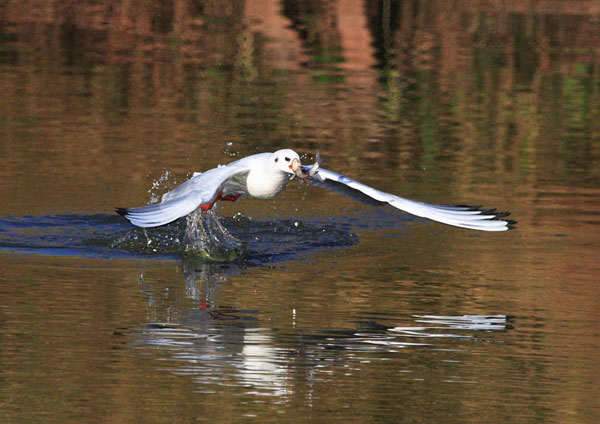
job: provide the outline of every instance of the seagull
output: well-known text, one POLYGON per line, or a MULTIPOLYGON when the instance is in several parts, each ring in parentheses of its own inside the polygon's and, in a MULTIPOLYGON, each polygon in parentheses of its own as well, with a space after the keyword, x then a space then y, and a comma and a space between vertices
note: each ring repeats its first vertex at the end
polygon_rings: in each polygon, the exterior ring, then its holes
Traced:
POLYGON ((209 210, 219 201, 234 201, 247 196, 263 199, 273 199, 294 179, 338 192, 359 201, 378 206, 387 204, 416 216, 452 226, 481 231, 505 231, 512 228, 516 221, 502 219, 510 214, 506 212, 498 212, 494 209, 485 209, 463 205, 438 205, 411 200, 381 191, 356 181, 348 177, 320 167, 322 162, 317 152, 315 164, 310 166, 302 165, 299 155, 292 149, 284 149, 271 153, 260 153, 249 156, 201 173, 194 173, 191 178, 171 191, 164 194, 160 203, 140 207, 128 208, 118 207, 114 210, 136 226, 143 227, 156 227, 168 224, 197 210, 209 210))

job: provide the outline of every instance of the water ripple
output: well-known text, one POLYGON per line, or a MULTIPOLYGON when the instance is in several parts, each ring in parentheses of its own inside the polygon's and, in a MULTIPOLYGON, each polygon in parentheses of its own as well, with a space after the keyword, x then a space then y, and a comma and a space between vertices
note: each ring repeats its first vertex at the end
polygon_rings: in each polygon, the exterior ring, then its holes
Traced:
MULTIPOLYGON (((179 258, 189 253, 186 248, 186 223, 184 219, 162 227, 147 229, 132 227, 117 216, 101 214, 89 215, 61 215, 0 217, 0 250, 51 255, 73 255, 103 258, 128 257, 150 257, 158 259, 170 259, 179 258)), ((305 221, 280 218, 266 221, 238 216, 219 218, 220 222, 234 238, 244 245, 244 263, 254 265, 284 261, 316 250, 348 246, 358 243, 358 238, 353 231, 353 225, 324 218, 305 221)), ((225 256, 222 260, 227 261, 234 258, 225 256)))
MULTIPOLYGON (((450 349, 447 342, 439 339, 479 341, 485 341, 482 333, 512 329, 511 317, 503 315, 482 316, 478 315, 447 316, 417 315, 410 317, 414 325, 389 327, 358 322, 355 330, 298 330, 290 333, 259 327, 256 321, 222 321, 217 307, 190 311, 191 315, 182 314, 181 323, 168 323, 152 322, 130 330, 131 344, 138 349, 156 354, 156 359, 169 361, 173 364, 163 369, 177 375, 185 375, 195 377, 193 381, 205 390, 219 390, 217 386, 238 386, 251 388, 250 393, 257 395, 282 396, 292 390, 290 380, 295 375, 307 375, 313 381, 329 380, 334 366, 344 365, 348 372, 359 370, 361 364, 388 359, 401 349, 421 348, 459 352, 463 350, 459 344, 450 349), (433 326, 422 326, 423 322, 431 323, 433 326)), ((476 383, 457 376, 449 376, 448 382, 476 383)), ((227 309, 230 317, 233 310, 227 309)))

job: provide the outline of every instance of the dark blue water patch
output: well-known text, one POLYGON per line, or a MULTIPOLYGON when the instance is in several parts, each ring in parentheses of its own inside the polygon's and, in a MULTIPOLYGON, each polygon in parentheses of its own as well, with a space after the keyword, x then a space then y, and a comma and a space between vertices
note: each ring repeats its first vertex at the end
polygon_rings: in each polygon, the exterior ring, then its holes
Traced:
MULTIPOLYGON (((71 255, 104 258, 137 257, 163 259, 177 259, 185 255, 184 247, 185 219, 158 228, 146 229, 134 227, 117 215, 96 214, 92 215, 60 215, 5 217, 0 218, 0 249, 6 251, 53 255, 71 255)), ((283 261, 302 256, 318 250, 345 247, 358 243, 359 239, 353 231, 355 226, 348 220, 338 220, 326 218, 302 221, 290 219, 259 220, 242 217, 230 218, 219 218, 229 232, 244 244, 246 252, 244 261, 250 265, 257 265, 283 261)))
POLYGON ((251 220, 247 218, 239 218, 226 221, 227 227, 235 237, 239 238, 247 247, 248 254, 246 261, 252 264, 260 264, 283 261, 301 257, 314 251, 351 246, 358 243, 359 239, 353 231, 353 227, 347 222, 333 222, 326 220, 303 221, 288 219, 280 219, 268 221, 251 220))
POLYGON ((128 225, 109 215, 97 214, 93 215, 54 215, 38 216, 4 217, 0 218, 0 250, 53 255, 70 255, 100 257, 115 257, 132 256, 125 252, 113 251, 110 247, 110 239, 116 234, 122 234, 128 230, 128 225))

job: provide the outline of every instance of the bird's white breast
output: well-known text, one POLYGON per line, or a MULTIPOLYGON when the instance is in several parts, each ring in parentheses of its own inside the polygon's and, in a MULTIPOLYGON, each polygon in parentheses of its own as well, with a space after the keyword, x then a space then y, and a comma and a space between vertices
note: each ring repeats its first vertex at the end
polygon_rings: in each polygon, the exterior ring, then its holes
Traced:
POLYGON ((276 169, 272 169, 268 167, 254 167, 249 173, 247 179, 247 190, 249 195, 261 199, 271 199, 280 193, 287 185, 290 180, 291 176, 276 169))

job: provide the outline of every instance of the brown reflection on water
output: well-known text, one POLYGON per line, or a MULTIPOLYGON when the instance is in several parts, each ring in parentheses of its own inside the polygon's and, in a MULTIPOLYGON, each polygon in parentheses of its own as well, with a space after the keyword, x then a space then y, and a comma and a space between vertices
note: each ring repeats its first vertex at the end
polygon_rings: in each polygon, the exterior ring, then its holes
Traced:
POLYGON ((480 3, 412 2, 334 2, 325 4, 260 2, 244 8, 243 3, 174 1, 168 8, 157 3, 90 6, 49 2, 32 13, 22 13, 28 2, 11 3, 4 8, 2 96, 4 176, 19 175, 28 188, 26 192, 9 184, 1 189, 22 210, 36 203, 42 208, 98 209, 98 199, 58 194, 74 183, 81 192, 99 192, 126 174, 132 189, 117 185, 112 195, 117 201, 140 200, 149 179, 166 169, 180 176, 228 159, 223 153, 227 142, 234 143, 229 152, 244 154, 288 145, 308 153, 319 147, 331 165, 372 179, 378 167, 386 167, 390 181, 445 183, 448 199, 472 197, 467 194, 500 180, 532 191, 538 184, 571 182, 591 186, 598 181, 598 45, 596 12, 584 1, 576 14, 568 2, 541 3, 526 13, 517 3, 507 2, 501 9, 480 3))
MULTIPOLYGON (((250 1, 4 2, 0 14, 0 216, 63 213, 112 213, 112 206, 146 204, 152 184, 168 170, 170 186, 192 173, 252 153, 289 146, 309 155, 319 148, 329 167, 398 194, 429 201, 479 203, 513 211, 519 230, 495 236, 479 235, 412 220, 392 229, 379 227, 376 217, 359 231, 359 246, 311 255, 308 263, 291 261, 275 269, 241 270, 239 275, 208 273, 219 282, 207 298, 224 320, 238 313, 253 316, 267 354, 282 357, 295 366, 271 369, 290 391, 282 409, 295 417, 328 417, 335 412, 357 422, 387 410, 388 416, 435 422, 453 412, 456 421, 595 422, 598 415, 597 319, 600 302, 597 291, 600 166, 600 10, 596 1, 250 1), (480 336, 482 343, 448 343, 468 353, 447 354, 418 348, 348 359, 346 332, 360 332, 368 314, 381 326, 415 325, 413 314, 458 315, 515 314, 514 330, 480 336), (318 357, 325 344, 301 342, 321 332, 331 336, 340 354, 318 357), (331 362, 317 381, 308 378, 317 367, 300 361, 331 362), (444 385, 456 373, 475 384, 444 385), (365 415, 338 412, 343 403, 365 415)), ((131 353, 143 322, 167 320, 184 327, 183 312, 205 313, 176 264, 152 267, 144 276, 155 292, 151 297, 141 289, 139 266, 121 263, 6 255, 1 258, 0 318, 2 394, 12 397, 0 405, 0 415, 38 421, 48 409, 54 418, 126 421, 212 416, 225 420, 239 417, 237 399, 245 401, 246 413, 274 419, 280 412, 242 391, 246 380, 232 377, 205 404, 192 378, 178 377, 165 363, 170 349, 131 353)), ((227 216, 239 211, 258 217, 362 216, 372 211, 326 192, 290 187, 278 202, 243 201, 221 209, 227 216)), ((242 337, 231 342, 233 357, 254 343, 242 337)), ((237 323, 218 327, 217 335, 240 335, 237 323)))

